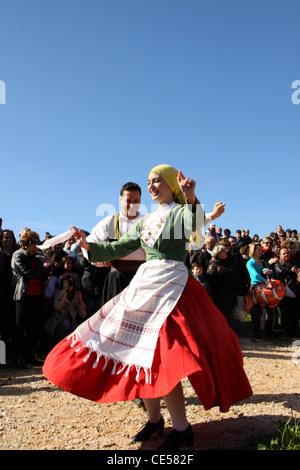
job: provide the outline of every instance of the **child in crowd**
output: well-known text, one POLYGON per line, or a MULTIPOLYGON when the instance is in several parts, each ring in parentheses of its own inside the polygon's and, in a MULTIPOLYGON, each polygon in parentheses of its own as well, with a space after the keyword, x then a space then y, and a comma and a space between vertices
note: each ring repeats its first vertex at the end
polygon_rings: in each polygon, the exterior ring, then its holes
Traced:
POLYGON ((61 289, 62 285, 62 281, 64 277, 68 274, 72 275, 75 281, 75 287, 78 292, 81 288, 81 283, 79 274, 76 271, 73 258, 70 257, 70 256, 66 256, 62 258, 61 262, 61 266, 63 270, 62 274, 59 276, 57 284, 58 285, 58 289, 61 289))
POLYGON ((52 315, 45 324, 45 328, 47 332, 53 339, 54 344, 56 344, 66 336, 73 332, 86 316, 86 308, 82 298, 81 292, 76 289, 76 286, 74 274, 67 274, 62 279, 61 287, 55 291, 53 298, 53 303, 54 309, 52 315))
POLYGON ((203 266, 199 261, 192 262, 191 269, 193 275, 201 284, 211 297, 211 292, 210 288, 209 283, 205 277, 203 273, 203 266))

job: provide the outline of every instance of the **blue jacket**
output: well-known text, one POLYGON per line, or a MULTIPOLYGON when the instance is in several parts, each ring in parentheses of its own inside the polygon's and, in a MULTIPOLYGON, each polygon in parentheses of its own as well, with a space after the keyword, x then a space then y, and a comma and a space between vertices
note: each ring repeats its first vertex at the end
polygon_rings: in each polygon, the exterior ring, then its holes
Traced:
POLYGON ((262 282, 266 282, 266 278, 263 274, 263 269, 267 266, 260 267, 253 258, 250 258, 248 262, 247 263, 247 268, 249 273, 250 279, 250 281, 252 285, 256 285, 262 282))

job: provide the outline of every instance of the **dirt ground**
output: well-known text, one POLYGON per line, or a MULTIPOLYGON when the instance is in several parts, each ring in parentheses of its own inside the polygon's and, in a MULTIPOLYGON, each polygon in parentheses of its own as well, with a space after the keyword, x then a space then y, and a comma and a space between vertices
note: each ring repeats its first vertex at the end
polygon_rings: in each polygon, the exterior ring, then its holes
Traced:
MULTIPOLYGON (((145 424, 146 418, 145 412, 132 402, 100 405, 62 391, 45 379, 40 367, 21 370, 1 365, 0 376, 0 450, 153 450, 162 442, 163 438, 154 438, 146 443, 132 443, 130 438, 145 424)), ((226 413, 221 413, 216 407, 206 412, 200 404, 187 378, 183 382, 186 399, 187 416, 195 431, 195 441, 194 450, 213 450, 242 448, 254 437, 275 430, 280 421, 285 422, 290 418, 300 419, 300 390, 299 386, 300 368, 300 342, 287 339, 256 340, 245 337, 240 339, 244 359, 244 366, 254 392, 252 397, 235 405, 226 413)), ((172 428, 167 410, 163 406, 163 413, 166 423, 165 434, 172 428)))

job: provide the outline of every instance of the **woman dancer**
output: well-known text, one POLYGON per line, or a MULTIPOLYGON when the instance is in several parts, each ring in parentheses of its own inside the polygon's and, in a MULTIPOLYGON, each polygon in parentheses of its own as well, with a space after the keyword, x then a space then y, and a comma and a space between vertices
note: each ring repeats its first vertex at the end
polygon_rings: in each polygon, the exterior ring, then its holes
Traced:
MULTIPOLYGON (((163 434, 164 422, 160 408, 160 396, 164 399, 172 420, 173 429, 159 449, 164 450, 178 449, 185 444, 193 444, 193 430, 186 417, 181 380, 187 376, 206 410, 216 405, 223 411, 227 411, 231 405, 250 396, 252 391, 244 371, 242 355, 237 337, 229 327, 224 317, 214 305, 205 290, 189 273, 184 264, 191 232, 202 226, 205 215, 201 206, 195 195, 195 181, 184 177, 181 172, 168 165, 159 165, 151 170, 148 179, 148 188, 153 200, 159 203, 158 210, 140 219, 128 233, 117 242, 87 243, 84 232, 77 230, 75 237, 80 246, 88 250, 90 261, 107 261, 124 256, 141 246, 146 251, 146 261, 139 269, 128 287, 105 305, 71 335, 56 346, 46 359, 43 370, 46 377, 61 388, 83 397, 102 403, 121 401, 143 398, 148 414, 148 421, 143 429, 133 437, 133 441, 146 441, 155 433, 163 434)), ((224 210, 224 204, 216 204, 211 218, 217 218, 224 210)))

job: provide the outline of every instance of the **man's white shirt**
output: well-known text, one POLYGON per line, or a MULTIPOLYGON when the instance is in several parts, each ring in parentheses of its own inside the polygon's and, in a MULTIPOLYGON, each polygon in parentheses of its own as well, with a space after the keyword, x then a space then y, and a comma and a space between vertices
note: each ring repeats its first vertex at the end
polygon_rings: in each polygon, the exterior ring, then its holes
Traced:
MULTIPOLYGON (((107 216, 102 220, 92 229, 91 234, 87 238, 87 243, 97 243, 109 241, 109 234, 112 221, 116 216, 107 216)), ((119 218, 119 233, 120 237, 127 233, 132 226, 143 216, 138 212, 136 217, 133 219, 129 219, 120 211, 119 218)), ((122 260, 126 260, 145 261, 145 254, 144 249, 140 248, 132 253, 122 258, 122 260)), ((84 255, 88 260, 88 254, 86 249, 81 249, 84 255)), ((103 265, 100 263, 91 263, 96 266, 100 267, 103 265)))

